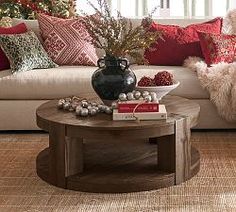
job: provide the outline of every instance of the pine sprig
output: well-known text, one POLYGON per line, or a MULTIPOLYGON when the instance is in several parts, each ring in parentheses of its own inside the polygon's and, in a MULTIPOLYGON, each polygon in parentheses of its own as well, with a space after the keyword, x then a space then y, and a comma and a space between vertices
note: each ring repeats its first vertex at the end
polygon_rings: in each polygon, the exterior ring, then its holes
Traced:
MULTIPOLYGON (((138 64, 146 62, 143 56, 142 52, 147 48, 148 48, 160 38, 161 36, 160 32, 155 32, 149 31, 150 22, 148 26, 147 22, 138 26, 133 26, 132 21, 122 16, 120 12, 117 12, 117 17, 112 16, 111 11, 108 4, 106 0, 97 0, 98 6, 97 8, 91 1, 88 1, 88 5, 92 7, 95 11, 95 15, 89 15, 83 11, 81 11, 84 16, 84 24, 87 30, 91 37, 90 41, 96 48, 103 49, 107 55, 117 57, 132 56, 138 64)), ((150 21, 150 16, 148 20, 150 21)))

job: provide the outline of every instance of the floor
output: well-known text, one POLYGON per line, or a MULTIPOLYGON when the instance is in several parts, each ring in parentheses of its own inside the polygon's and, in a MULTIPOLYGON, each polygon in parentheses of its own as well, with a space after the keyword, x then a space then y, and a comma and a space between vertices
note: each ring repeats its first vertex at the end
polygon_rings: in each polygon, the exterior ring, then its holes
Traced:
POLYGON ((0 211, 27 212, 67 211, 106 212, 133 212, 172 211, 176 212, 181 211, 208 212, 236 211, 236 132, 194 132, 192 135, 192 141, 195 147, 199 149, 201 154, 201 169, 197 176, 187 182, 177 186, 153 191, 123 194, 99 194, 87 193, 65 190, 49 185, 37 177, 35 170, 35 159, 38 153, 48 145, 48 138, 47 134, 33 133, 35 134, 0 134, 0 211))

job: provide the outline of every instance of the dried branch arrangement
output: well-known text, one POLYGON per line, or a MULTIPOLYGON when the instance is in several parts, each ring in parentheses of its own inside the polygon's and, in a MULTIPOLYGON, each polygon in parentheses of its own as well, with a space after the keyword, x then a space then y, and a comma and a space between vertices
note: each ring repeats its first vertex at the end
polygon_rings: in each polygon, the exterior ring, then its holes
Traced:
POLYGON ((117 17, 112 16, 111 11, 108 4, 105 0, 98 0, 98 8, 89 0, 88 3, 95 11, 95 15, 89 15, 84 12, 83 11, 85 27, 92 38, 90 42, 97 48, 102 49, 106 52, 106 55, 117 57, 121 57, 130 56, 134 58, 135 62, 141 64, 147 62, 143 57, 142 51, 149 47, 161 37, 160 32, 153 32, 149 31, 150 24, 148 26, 147 22, 138 26, 133 26, 132 21, 124 17, 117 11, 117 17))

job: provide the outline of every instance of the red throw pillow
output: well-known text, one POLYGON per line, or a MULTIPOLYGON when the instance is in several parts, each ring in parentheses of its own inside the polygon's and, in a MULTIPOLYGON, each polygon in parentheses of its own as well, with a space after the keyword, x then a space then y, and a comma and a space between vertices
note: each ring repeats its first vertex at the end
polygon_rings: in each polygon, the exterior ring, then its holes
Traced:
POLYGON ((204 23, 197 24, 193 24, 183 28, 183 27, 172 25, 163 25, 152 22, 150 30, 153 31, 161 31, 163 39, 158 39, 157 43, 153 44, 150 48, 146 50, 144 55, 145 57, 151 65, 175 65, 179 66, 183 64, 183 62, 187 57, 192 56, 203 57, 201 50, 200 42, 198 36, 197 31, 200 31, 210 33, 220 34, 222 26, 222 18, 216 18, 212 20, 204 23))
MULTIPOLYGON (((25 24, 24 23, 20 23, 22 24, 19 24, 15 26, 6 28, 4 27, 0 27, 0 34, 19 34, 27 32, 27 28, 25 24)), ((5 54, 0 47, 0 71, 5 69, 9 69, 10 68, 10 64, 8 59, 5 54)), ((1 43, 0 45, 1 47, 1 43)))
POLYGON ((89 41, 91 38, 85 28, 81 18, 71 19, 63 19, 42 14, 39 14, 38 17, 39 25, 44 43, 43 43, 46 51, 53 61, 59 65, 95 65, 97 61, 97 57, 95 48, 93 46, 89 41))
POLYGON ((218 62, 226 62, 230 63, 233 62, 236 55, 236 35, 212 34, 200 32, 198 32, 198 33, 200 40, 201 47, 205 60, 208 65, 220 63, 218 62))

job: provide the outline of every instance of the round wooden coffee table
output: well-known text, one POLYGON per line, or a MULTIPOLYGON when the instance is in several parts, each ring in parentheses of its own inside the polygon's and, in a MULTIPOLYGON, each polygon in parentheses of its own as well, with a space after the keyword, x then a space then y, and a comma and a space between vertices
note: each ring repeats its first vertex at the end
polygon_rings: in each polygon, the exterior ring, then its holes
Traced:
POLYGON ((161 188, 179 184, 191 178, 199 171, 200 165, 200 157, 198 152, 195 148, 191 147, 190 140, 190 128, 197 124, 200 109, 199 105, 181 97, 173 96, 167 96, 162 101, 166 106, 168 112, 168 116, 167 120, 155 121, 112 121, 112 116, 105 114, 98 114, 97 116, 84 118, 75 116, 75 114, 56 109, 57 101, 53 100, 41 105, 37 110, 37 125, 44 130, 49 132, 49 147, 38 154, 36 163, 38 176, 49 183, 62 188, 82 191, 95 192, 128 192, 149 190, 161 188))

